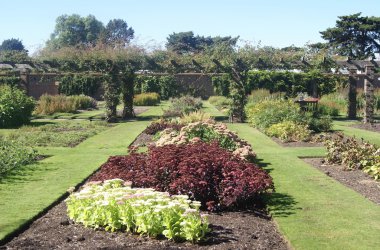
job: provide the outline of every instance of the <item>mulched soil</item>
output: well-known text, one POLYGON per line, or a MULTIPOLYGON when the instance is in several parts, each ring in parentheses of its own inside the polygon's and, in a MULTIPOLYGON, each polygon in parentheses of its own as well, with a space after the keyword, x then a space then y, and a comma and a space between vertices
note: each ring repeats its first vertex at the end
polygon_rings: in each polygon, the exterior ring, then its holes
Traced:
MULTIPOLYGON (((61 202, 50 210, 43 216, 32 223, 29 228, 6 244, 0 247, 0 249, 219 249, 223 250, 232 249, 291 249, 279 232, 276 225, 267 214, 264 208, 242 211, 214 213, 208 213, 211 231, 203 243, 193 244, 186 242, 178 243, 164 239, 155 239, 144 236, 134 235, 129 233, 117 232, 112 233, 101 230, 93 230, 72 222, 67 216, 65 203, 61 202)), ((143 133, 137 137, 132 146, 143 146, 152 142, 152 136, 143 133)))
POLYGON ((329 165, 323 162, 323 158, 303 158, 304 161, 323 172, 327 175, 342 183, 344 185, 352 189, 361 194, 373 202, 380 205, 380 182, 375 180, 365 173, 360 170, 344 170, 345 167, 341 165, 329 165))
POLYGON ((0 246, 0 249, 227 249, 290 249, 285 241, 279 233, 277 227, 262 210, 238 212, 209 213, 209 221, 212 231, 204 242, 199 244, 192 244, 187 242, 179 243, 163 239, 157 239, 120 232, 116 232, 112 233, 101 230, 95 230, 87 228, 79 224, 75 224, 66 216, 66 204, 62 202, 50 210, 45 215, 33 222, 27 230, 3 246, 0 246))
POLYGON ((145 133, 141 133, 134 141, 131 145, 133 147, 148 146, 154 144, 153 139, 153 135, 150 135, 145 133))
POLYGON ((362 129, 371 131, 376 132, 380 132, 380 123, 369 124, 359 123, 361 124, 357 124, 351 125, 352 127, 362 129))

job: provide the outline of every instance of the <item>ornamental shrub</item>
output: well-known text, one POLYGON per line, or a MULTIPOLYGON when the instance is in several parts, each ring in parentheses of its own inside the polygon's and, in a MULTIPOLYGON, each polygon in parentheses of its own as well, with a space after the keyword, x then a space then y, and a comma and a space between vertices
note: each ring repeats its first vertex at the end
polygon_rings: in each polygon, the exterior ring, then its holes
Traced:
POLYGON ((79 110, 83 110, 87 109, 96 108, 97 104, 96 100, 91 97, 83 95, 75 95, 71 96, 59 95, 51 95, 45 94, 41 96, 35 111, 36 114, 45 115, 49 115, 60 112, 69 113, 73 113, 79 110))
POLYGON ((247 105, 246 109, 247 119, 249 123, 253 126, 258 128, 264 131, 271 126, 285 121, 291 121, 295 123, 304 123, 305 119, 304 115, 300 111, 299 105, 290 100, 283 100, 279 99, 269 100, 269 99, 255 104, 247 105))
POLYGON ((143 94, 138 94, 134 96, 133 103, 136 106, 151 106, 158 105, 160 102, 160 96, 156 93, 141 93, 143 94))
POLYGON ((37 158, 37 151, 31 148, 24 145, 23 143, 15 141, 6 140, 0 137, 0 178, 5 175, 11 171, 23 166, 34 162, 37 158))
POLYGON ((203 208, 211 210, 218 210, 231 208, 252 203, 258 195, 267 191, 273 188, 272 178, 265 171, 253 164, 238 158, 228 151, 219 147, 217 143, 208 144, 203 142, 180 145, 166 145, 162 147, 153 147, 149 148, 147 153, 133 153, 127 156, 115 156, 110 158, 95 175, 90 178, 91 181, 100 181, 110 179, 118 178, 132 182, 132 187, 141 187, 145 188, 150 187, 158 191, 166 191, 172 194, 179 194, 188 195, 192 200, 196 200, 201 202, 203 208))
POLYGON ((171 103, 168 109, 164 111, 163 117, 179 117, 186 114, 199 110, 202 108, 202 100, 199 98, 192 97, 193 96, 188 96, 183 96, 179 98, 174 98, 170 99, 171 103))
POLYGON ((122 180, 118 179, 113 179, 98 183, 90 182, 83 187, 81 191, 70 195, 66 200, 66 204, 68 209, 68 216, 77 223, 81 223, 88 227, 92 227, 96 228, 103 227, 108 231, 123 230, 155 237, 162 235, 169 239, 178 240, 186 240, 194 242, 201 241, 209 230, 208 227, 207 217, 201 215, 199 211, 200 203, 196 201, 190 201, 186 195, 176 195, 170 196, 165 192, 158 192, 151 189, 134 189, 130 187, 130 183, 126 183, 122 180))
POLYGON ((310 139, 311 134, 311 130, 309 130, 307 125, 294 123, 293 121, 286 121, 276 124, 274 124, 267 129, 266 132, 269 136, 273 136, 278 138, 284 142, 301 141, 306 141, 310 139))
POLYGON ((18 87, 13 87, 6 85, 2 85, 0 88, 0 128, 8 127, 12 127, 19 126, 24 124, 29 123, 32 115, 32 112, 35 106, 35 102, 33 98, 27 96, 24 91, 17 88, 18 87))
POLYGON ((170 128, 174 130, 179 131, 184 125, 171 122, 164 120, 160 120, 150 124, 143 132, 150 135, 154 135, 158 132, 160 132, 168 128, 170 128))

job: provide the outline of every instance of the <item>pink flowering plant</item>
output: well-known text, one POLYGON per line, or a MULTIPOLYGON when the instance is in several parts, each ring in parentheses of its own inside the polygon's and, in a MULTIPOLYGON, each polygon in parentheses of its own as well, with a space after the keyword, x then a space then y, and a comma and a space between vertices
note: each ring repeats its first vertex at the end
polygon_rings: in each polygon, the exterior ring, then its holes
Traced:
POLYGON ((195 143, 201 141, 209 143, 214 141, 218 142, 220 147, 226 149, 231 152, 235 155, 243 159, 253 160, 256 156, 251 147, 246 141, 239 138, 237 134, 228 129, 225 124, 221 123, 217 123, 212 120, 191 123, 181 128, 181 130, 179 131, 169 128, 161 132, 159 138, 156 142, 156 146, 160 146, 172 144, 185 144, 190 142, 195 143))

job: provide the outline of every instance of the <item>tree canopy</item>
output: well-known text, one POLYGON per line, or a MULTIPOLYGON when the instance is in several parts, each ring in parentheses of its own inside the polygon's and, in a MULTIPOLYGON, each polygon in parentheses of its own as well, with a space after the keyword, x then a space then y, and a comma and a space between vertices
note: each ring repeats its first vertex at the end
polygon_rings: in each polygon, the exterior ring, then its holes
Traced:
POLYGON ((104 24, 101 21, 97 20, 95 16, 89 14, 86 18, 76 14, 72 15, 62 15, 57 18, 54 32, 51 35, 51 39, 47 42, 47 46, 52 49, 82 45, 87 46, 94 46, 100 42, 110 46, 115 46, 115 44, 121 44, 125 45, 127 43, 133 38, 134 30, 126 24, 128 23, 121 19, 114 19, 109 22, 105 28, 104 24))
POLYGON ((0 46, 0 51, 24 51, 25 49, 23 44, 21 40, 13 38, 9 39, 4 40, 0 46))
POLYGON ((179 54, 192 53, 197 53, 201 52, 210 47, 220 44, 224 43, 231 47, 235 46, 237 42, 239 37, 233 37, 229 36, 225 37, 216 36, 218 37, 212 37, 209 36, 207 37, 197 35, 196 37, 192 31, 182 32, 170 34, 167 38, 166 48, 179 54))
POLYGON ((343 16, 339 16, 337 21, 335 27, 326 29, 325 31, 320 32, 323 39, 327 40, 329 44, 337 50, 341 55, 348 56, 355 59, 365 59, 380 52, 380 17, 375 17, 361 16, 361 13, 357 13, 351 15, 343 16))

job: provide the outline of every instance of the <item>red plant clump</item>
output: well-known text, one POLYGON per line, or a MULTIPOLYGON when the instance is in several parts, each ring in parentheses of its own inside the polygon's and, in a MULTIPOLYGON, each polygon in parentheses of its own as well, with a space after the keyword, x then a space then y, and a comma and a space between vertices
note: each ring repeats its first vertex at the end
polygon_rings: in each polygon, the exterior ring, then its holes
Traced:
POLYGON ((166 145, 162 147, 151 147, 147 153, 133 153, 128 156, 117 156, 111 157, 91 179, 91 181, 102 181, 108 179, 118 178, 131 181, 133 187, 150 187, 160 191, 167 191, 171 194, 185 194, 190 196, 190 198, 200 201, 204 207, 210 210, 217 210, 229 208, 251 202, 261 193, 273 188, 273 184, 272 179, 267 172, 253 164, 243 160, 235 156, 230 152, 219 147, 217 143, 208 144, 203 142, 193 144, 177 145, 166 145))
POLYGON ((171 128, 178 131, 182 129, 181 128, 185 125, 180 124, 172 123, 164 121, 159 121, 161 122, 155 122, 149 125, 144 131, 144 133, 151 135, 155 135, 156 133, 164 130, 168 128, 171 128))

